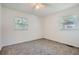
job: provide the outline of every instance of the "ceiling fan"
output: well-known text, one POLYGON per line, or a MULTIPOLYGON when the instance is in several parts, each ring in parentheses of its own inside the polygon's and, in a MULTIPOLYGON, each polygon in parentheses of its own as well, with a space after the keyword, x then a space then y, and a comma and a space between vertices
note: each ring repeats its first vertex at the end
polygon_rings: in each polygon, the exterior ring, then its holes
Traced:
POLYGON ((45 3, 35 3, 31 6, 33 6, 33 8, 37 10, 42 9, 47 7, 47 4, 45 3))

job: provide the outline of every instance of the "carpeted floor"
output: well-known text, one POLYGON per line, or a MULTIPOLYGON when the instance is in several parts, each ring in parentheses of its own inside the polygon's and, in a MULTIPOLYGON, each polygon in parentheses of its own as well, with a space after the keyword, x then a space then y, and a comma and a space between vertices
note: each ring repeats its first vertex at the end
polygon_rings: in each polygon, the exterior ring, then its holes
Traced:
POLYGON ((71 47, 70 47, 66 45, 61 43, 57 43, 57 42, 45 39, 40 39, 36 40, 28 42, 21 43, 13 45, 7 46, 2 48, 1 54, 4 55, 79 55, 79 48, 71 47))

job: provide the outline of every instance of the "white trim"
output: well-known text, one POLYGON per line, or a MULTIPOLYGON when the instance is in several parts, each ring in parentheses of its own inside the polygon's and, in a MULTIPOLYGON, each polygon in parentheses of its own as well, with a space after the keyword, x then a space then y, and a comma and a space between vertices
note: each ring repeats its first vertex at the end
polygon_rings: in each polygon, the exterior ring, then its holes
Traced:
POLYGON ((0 47, 0 52, 2 48, 3 47, 0 47))

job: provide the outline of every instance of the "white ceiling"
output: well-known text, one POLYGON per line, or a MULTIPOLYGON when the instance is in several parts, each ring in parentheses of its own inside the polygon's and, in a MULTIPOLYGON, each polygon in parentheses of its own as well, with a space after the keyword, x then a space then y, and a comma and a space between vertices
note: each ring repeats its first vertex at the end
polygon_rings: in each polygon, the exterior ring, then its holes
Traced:
POLYGON ((9 8, 14 9, 28 13, 29 13, 39 16, 46 16, 53 13, 66 9, 71 7, 77 5, 76 3, 46 3, 47 5, 47 7, 43 9, 37 10, 33 9, 32 6, 33 3, 3 3, 2 6, 9 8))

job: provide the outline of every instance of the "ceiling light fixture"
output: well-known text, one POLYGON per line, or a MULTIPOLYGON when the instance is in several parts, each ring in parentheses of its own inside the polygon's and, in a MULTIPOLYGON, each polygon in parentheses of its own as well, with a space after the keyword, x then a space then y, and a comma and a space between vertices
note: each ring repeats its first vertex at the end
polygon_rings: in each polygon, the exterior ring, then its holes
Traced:
POLYGON ((34 5, 33 3, 33 8, 37 10, 41 9, 46 7, 46 4, 42 3, 35 3, 34 5))

